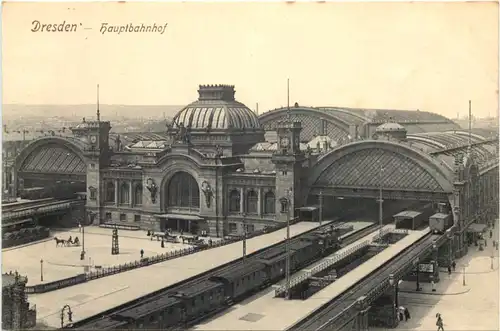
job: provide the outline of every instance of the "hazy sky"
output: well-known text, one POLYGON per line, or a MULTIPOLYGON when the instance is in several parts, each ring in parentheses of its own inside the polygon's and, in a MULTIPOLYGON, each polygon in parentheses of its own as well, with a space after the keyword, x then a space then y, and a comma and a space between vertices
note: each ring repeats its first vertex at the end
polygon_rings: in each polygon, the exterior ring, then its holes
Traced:
POLYGON ((286 79, 291 78, 291 104, 377 108, 418 109, 444 114, 449 117, 467 113, 469 99, 473 100, 473 111, 478 117, 497 113, 498 83, 498 9, 496 3, 268 3, 89 3, 71 4, 3 3, 3 103, 52 104, 75 104, 95 102, 96 83, 100 83, 102 104, 186 104, 196 99, 198 84, 235 84, 237 99, 253 109, 258 101, 260 113, 286 104, 286 79), (164 34, 146 33, 99 34, 103 21, 112 25, 135 24, 168 25, 164 34), (44 24, 64 22, 81 24, 75 33, 31 32, 34 19, 44 24))

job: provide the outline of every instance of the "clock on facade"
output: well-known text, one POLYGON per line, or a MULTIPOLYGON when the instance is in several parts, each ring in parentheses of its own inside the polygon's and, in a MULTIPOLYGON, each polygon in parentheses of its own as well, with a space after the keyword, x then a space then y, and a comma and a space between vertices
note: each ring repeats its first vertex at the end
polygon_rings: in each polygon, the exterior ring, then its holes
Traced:
POLYGON ((288 147, 289 145, 289 139, 287 137, 283 137, 285 138, 282 138, 280 142, 281 142, 281 146, 284 147, 288 147))
POLYGON ((97 136, 93 135, 91 136, 90 137, 90 141, 93 145, 94 144, 97 142, 97 136))

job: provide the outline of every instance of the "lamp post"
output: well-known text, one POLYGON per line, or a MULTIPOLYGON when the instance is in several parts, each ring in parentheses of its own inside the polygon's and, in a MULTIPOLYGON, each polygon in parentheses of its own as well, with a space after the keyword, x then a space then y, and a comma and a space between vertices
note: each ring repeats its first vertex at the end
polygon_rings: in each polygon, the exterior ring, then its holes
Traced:
POLYGON ((43 262, 44 262, 42 258, 40 261, 40 279, 42 283, 44 281, 43 276, 43 262))
MULTIPOLYGON (((83 261, 85 258, 85 253, 86 255, 85 248, 85 220, 82 225, 81 223, 82 239, 82 250, 80 255, 80 259, 83 261)), ((89 211, 88 214, 90 222, 92 223, 94 213, 91 211, 89 211)))
POLYGON ((68 322, 72 323, 72 315, 73 313, 70 306, 69 305, 65 305, 61 310, 60 314, 61 328, 64 328, 64 313, 66 312, 66 308, 68 310, 67 313, 68 318, 68 322))
POLYGON ((449 266, 451 266, 452 262, 452 244, 453 234, 452 234, 450 229, 447 229, 446 232, 447 237, 449 241, 449 246, 448 250, 449 250, 448 254, 449 258, 449 266))
POLYGON ((393 306, 392 312, 393 318, 393 327, 397 326, 396 325, 397 317, 396 311, 397 313, 398 301, 398 283, 395 279, 394 274, 390 274, 389 277, 389 281, 390 285, 394 287, 393 306))
POLYGON ((383 224, 383 190, 382 175, 384 171, 384 169, 381 165, 379 175, 380 186, 379 187, 379 200, 378 198, 379 206, 379 221, 380 225, 379 234, 380 242, 382 242, 382 238, 383 230, 382 232, 383 224))

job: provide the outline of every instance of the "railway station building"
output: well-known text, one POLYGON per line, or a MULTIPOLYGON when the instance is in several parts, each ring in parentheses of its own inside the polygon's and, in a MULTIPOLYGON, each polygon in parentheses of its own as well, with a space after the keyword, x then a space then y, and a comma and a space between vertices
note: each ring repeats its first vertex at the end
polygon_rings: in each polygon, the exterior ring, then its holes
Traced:
POLYGON ((88 224, 121 223, 159 231, 167 228, 195 233, 206 231, 214 237, 257 230, 287 220, 287 209, 294 216, 313 221, 335 217, 340 211, 363 206, 373 211, 374 221, 378 220, 379 197, 382 193, 384 218, 416 204, 430 202, 442 205, 452 215, 458 231, 454 232, 453 249, 460 255, 466 252, 466 234, 471 224, 485 224, 498 216, 498 133, 479 129, 465 130, 452 121, 440 115, 423 111, 358 109, 335 107, 308 107, 297 104, 268 111, 259 116, 235 98, 235 87, 228 85, 201 85, 198 90, 199 98, 179 111, 164 132, 139 134, 132 140, 129 134, 111 133, 112 123, 100 119, 84 120, 67 134, 49 133, 33 140, 19 151, 9 173, 4 175, 12 183, 11 194, 15 195, 25 188, 43 186, 50 183, 73 182, 81 183, 86 195, 84 223, 88 224))

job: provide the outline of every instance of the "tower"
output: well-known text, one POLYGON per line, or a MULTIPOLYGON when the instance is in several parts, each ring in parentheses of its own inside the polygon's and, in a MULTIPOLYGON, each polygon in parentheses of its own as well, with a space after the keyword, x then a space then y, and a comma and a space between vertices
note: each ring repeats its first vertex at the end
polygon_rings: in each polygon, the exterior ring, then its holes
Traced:
MULTIPOLYGON (((87 189, 86 210, 94 212, 96 216, 94 220, 97 224, 102 217, 100 212, 101 206, 104 202, 104 189, 100 174, 102 170, 108 167, 110 159, 109 134, 111 126, 109 121, 101 121, 99 105, 99 85, 97 85, 97 98, 96 121, 86 121, 84 117, 82 122, 72 129, 73 135, 85 144, 83 150, 87 164, 87 177, 86 179, 87 189)), ((86 225, 92 220, 84 219, 86 225)))
POLYGON ((276 173, 276 210, 277 220, 286 221, 286 207, 290 208, 290 217, 294 216, 296 206, 298 203, 297 199, 300 195, 300 180, 302 169, 302 164, 305 160, 305 155, 300 149, 300 142, 301 122, 290 120, 289 115, 286 120, 278 124, 277 130, 278 142, 277 150, 272 157, 272 161, 275 165, 276 173), (290 206, 285 205, 289 202, 284 201, 289 199, 290 206))

